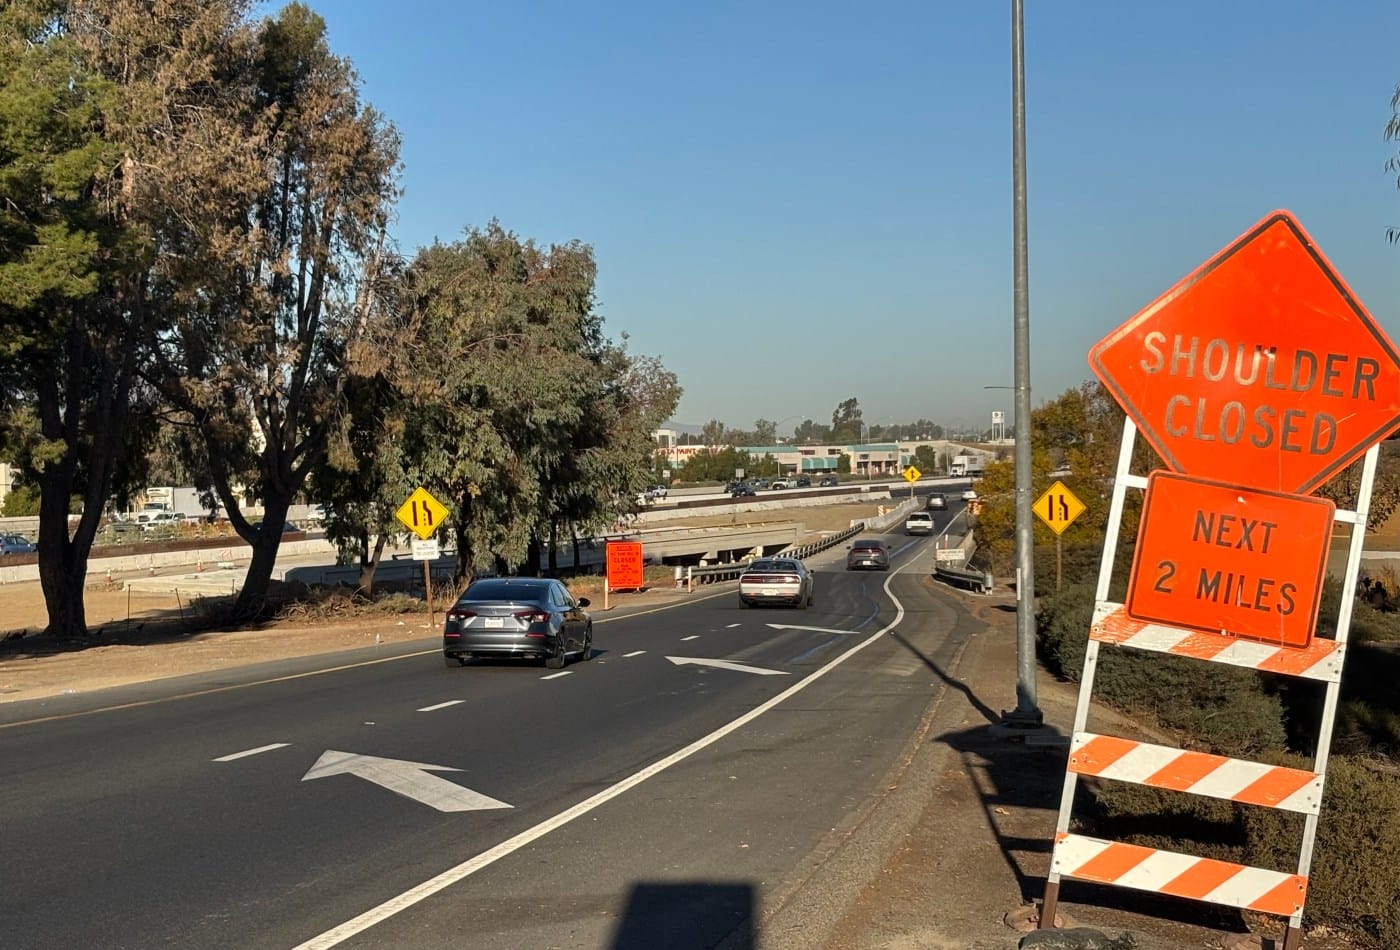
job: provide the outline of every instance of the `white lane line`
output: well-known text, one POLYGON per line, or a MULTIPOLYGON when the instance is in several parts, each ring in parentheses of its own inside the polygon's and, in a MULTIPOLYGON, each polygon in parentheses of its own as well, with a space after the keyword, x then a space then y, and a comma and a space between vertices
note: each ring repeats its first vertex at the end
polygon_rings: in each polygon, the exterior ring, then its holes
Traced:
POLYGON ((890 583, 903 568, 895 568, 890 573, 883 587, 897 610, 892 622, 772 698, 723 726, 571 807, 355 917, 297 946, 292 950, 328 950, 529 845, 540 838, 618 797, 647 780, 714 744, 790 698, 826 675, 848 659, 878 641, 899 625, 905 613, 902 604, 890 589, 890 583))
POLYGON ((638 650, 621 655, 624 658, 633 657, 645 654, 648 651, 642 650, 638 650))
MULTIPOLYGON (((18 727, 90 716, 111 712, 144 707, 197 697, 217 694, 337 672, 426 656, 441 655, 442 647, 438 645, 430 649, 270 678, 246 683, 239 683, 85 710, 0 723, 0 731, 18 727)), ((614 617, 601 617, 594 620, 595 625, 653 614, 722 597, 732 596, 732 590, 722 589, 710 594, 698 595, 689 600, 681 600, 651 608, 614 617)))
POLYGON ((693 640, 699 638, 699 635, 689 635, 691 636, 682 637, 681 639, 683 642, 693 640))
POLYGON ((740 623, 734 623, 727 625, 726 629, 730 629, 737 628, 743 625, 740 623))
POLYGON ((430 712, 439 710, 463 703, 465 700, 455 700, 447 701, 421 708, 415 711, 422 712, 430 712))
POLYGON ((243 758, 290 746, 290 743, 273 743, 267 745, 231 754, 213 759, 214 762, 228 762, 243 758))
POLYGON ((549 680, 569 675, 571 675, 573 671, 567 670, 546 675, 541 677, 541 680, 549 680))

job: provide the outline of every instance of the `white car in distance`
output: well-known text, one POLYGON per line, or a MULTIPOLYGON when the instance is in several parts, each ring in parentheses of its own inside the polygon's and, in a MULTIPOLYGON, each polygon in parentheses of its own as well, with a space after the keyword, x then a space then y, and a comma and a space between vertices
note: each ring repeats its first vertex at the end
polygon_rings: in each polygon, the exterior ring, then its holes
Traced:
POLYGON ((933 534, 934 529, 934 520, 932 515, 925 511, 916 511, 909 514, 905 523, 905 534, 910 535, 920 534, 925 535, 933 534))

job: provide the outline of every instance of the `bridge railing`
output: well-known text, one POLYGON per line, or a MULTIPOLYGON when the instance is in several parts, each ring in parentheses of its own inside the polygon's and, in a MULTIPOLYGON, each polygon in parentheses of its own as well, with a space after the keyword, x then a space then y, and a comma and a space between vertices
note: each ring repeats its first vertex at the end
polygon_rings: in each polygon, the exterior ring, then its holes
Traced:
MULTIPOLYGON (((698 567, 686 567, 684 577, 686 589, 694 591, 695 585, 735 579, 746 569, 753 558, 749 558, 742 561, 721 565, 698 567)), ((845 541, 864 530, 865 526, 864 522, 860 522, 845 530, 802 545, 791 546, 772 556, 778 556, 801 559, 830 548, 845 541)))

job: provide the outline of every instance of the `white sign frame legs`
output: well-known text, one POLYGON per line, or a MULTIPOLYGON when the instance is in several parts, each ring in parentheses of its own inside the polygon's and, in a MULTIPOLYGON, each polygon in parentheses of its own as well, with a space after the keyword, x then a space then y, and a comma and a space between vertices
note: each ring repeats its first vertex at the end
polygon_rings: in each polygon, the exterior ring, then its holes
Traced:
MULTIPOLYGON (((1355 511, 1337 509, 1334 521, 1352 525, 1333 649, 1336 673, 1317 677, 1327 682, 1313 770, 1319 800, 1324 783, 1340 692, 1340 673, 1349 631, 1380 446, 1374 444, 1365 452, 1355 511)), ((1118 547, 1125 498, 1128 488, 1147 489, 1147 477, 1130 473, 1137 428, 1133 420, 1125 418, 1095 594, 1095 622, 1107 604, 1118 547)), ((1115 847, 1116 843, 1085 839, 1069 834, 1072 808, 1079 779, 1072 759, 1066 773, 1056 825, 1052 859, 1040 915, 1040 927, 1053 925, 1061 876, 1075 877, 1072 871, 1062 872, 1059 860, 1063 841, 1067 852, 1088 842, 1115 847)), ((1101 643, 1092 630, 1087 645, 1071 739, 1075 750, 1083 737, 1092 737, 1086 730, 1101 643)), ((1318 824, 1318 801, 1305 808, 1293 807, 1306 815, 1299 855, 1297 877, 1304 889, 1313 858, 1318 824)), ((1295 950, 1300 945, 1305 893, 1291 913, 1276 913, 1289 918, 1283 950, 1295 950)), ((1240 907, 1252 906, 1236 893, 1195 898, 1240 907)), ((1222 655, 1197 658, 1261 668, 1262 663, 1241 658, 1222 655)), ((1106 883, 1171 894, 1140 879, 1136 882, 1100 881, 1106 883)), ((1163 646, 1127 641, 1123 645, 1164 652, 1174 652, 1163 646)), ((1201 860, 1188 856, 1157 852, 1174 860, 1201 860)), ((1266 766, 1231 759, 1235 766, 1262 768, 1266 766)), ((1245 877, 1259 870, 1233 864, 1245 877)), ((1313 675, 1292 669, 1292 675, 1313 675)), ((1213 794, 1192 789, 1189 794, 1213 794)), ((1157 746, 1157 752, 1176 752, 1157 746)))

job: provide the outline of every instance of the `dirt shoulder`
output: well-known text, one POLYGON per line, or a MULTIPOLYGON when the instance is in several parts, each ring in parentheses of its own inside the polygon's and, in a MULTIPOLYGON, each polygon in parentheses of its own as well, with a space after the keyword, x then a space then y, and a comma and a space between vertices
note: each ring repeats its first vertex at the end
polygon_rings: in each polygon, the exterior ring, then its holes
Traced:
MULTIPOLYGON (((0 584, 0 703, 42 698, 274 660, 290 659, 357 648, 427 639, 437 636, 441 614, 430 624, 422 599, 398 598, 397 609, 357 609, 348 597, 302 611, 292 607, 282 618, 253 628, 211 629, 197 621, 219 605, 219 598, 193 599, 176 591, 155 593, 129 590, 121 578, 88 587, 84 599, 90 636, 79 643, 59 643, 41 634, 48 620, 39 582, 0 584)), ((706 517, 671 523, 698 526, 784 522, 801 523, 808 539, 847 528, 851 520, 875 516, 880 506, 873 502, 777 511, 706 517)), ((648 591, 611 593, 611 608, 622 612, 658 606, 686 596, 660 584, 648 591)), ((602 617, 601 584, 596 578, 579 578, 570 585, 593 601, 594 617, 602 617)), ((187 573, 187 567, 169 573, 187 573)))

